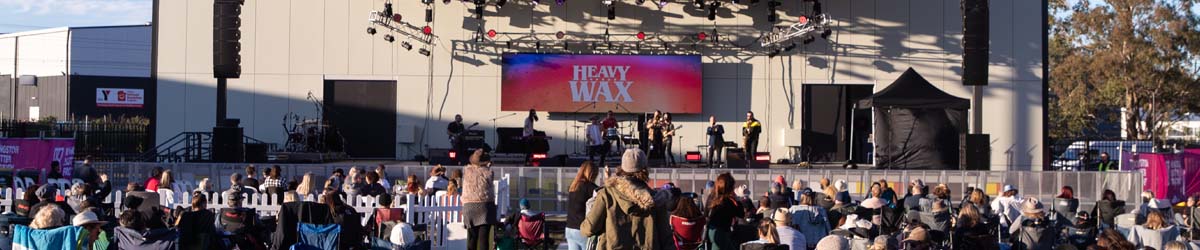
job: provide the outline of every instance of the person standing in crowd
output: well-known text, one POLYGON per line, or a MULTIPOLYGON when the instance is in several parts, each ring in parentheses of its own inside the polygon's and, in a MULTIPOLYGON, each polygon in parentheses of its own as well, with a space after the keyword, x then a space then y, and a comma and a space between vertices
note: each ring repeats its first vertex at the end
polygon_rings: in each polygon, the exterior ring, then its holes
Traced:
POLYGON ((256 189, 260 186, 260 181, 255 177, 257 174, 256 167, 253 165, 247 165, 245 168, 246 177, 242 179, 241 185, 252 189, 256 189))
POLYGON ((163 171, 163 167, 154 167, 150 175, 146 180, 144 186, 146 191, 155 192, 159 189, 159 184, 161 175, 163 171))
POLYGON ((463 179, 463 193, 461 197, 463 221, 468 231, 468 250, 489 250, 491 243, 491 226, 497 223, 497 210, 493 185, 494 174, 491 168, 490 156, 481 149, 477 149, 470 157, 470 163, 465 167, 463 179))
POLYGON ((589 161, 583 163, 580 167, 569 189, 567 209, 567 223, 565 231, 565 236, 569 250, 582 250, 586 249, 587 238, 584 237, 579 229, 586 215, 587 207, 587 201, 592 198, 595 191, 598 187, 595 183, 596 178, 598 174, 598 168, 589 161))
POLYGON ((996 250, 997 237, 989 232, 992 226, 987 224, 983 214, 981 214, 977 206, 970 205, 966 205, 961 207, 957 218, 953 232, 954 238, 952 243, 953 249, 988 250, 996 250))
POLYGON ((280 177, 281 173, 281 170, 277 164, 269 169, 267 169, 267 173, 264 175, 264 179, 259 187, 260 191, 269 194, 281 195, 284 192, 285 187, 283 187, 283 183, 280 177))
POLYGON ((221 242, 214 225, 216 221, 216 214, 208 210, 206 197, 202 195, 196 195, 192 197, 191 207, 187 211, 182 213, 172 224, 174 228, 178 229, 180 234, 179 243, 180 249, 195 249, 199 250, 220 248, 221 242))
POLYGON ((1129 232, 1127 237, 1128 241, 1138 247, 1150 247, 1156 249, 1163 249, 1163 245, 1168 242, 1179 240, 1180 233, 1178 227, 1170 223, 1164 214, 1158 211, 1150 211, 1144 224, 1134 226, 1129 232))
MULTIPOLYGON (((1022 199, 1020 198, 1018 190, 1013 185, 1005 185, 1003 188, 1003 192, 1000 197, 997 198, 991 202, 990 207, 991 211, 993 211, 999 216, 1001 228, 1010 228, 1010 225, 1013 225, 1021 214, 1021 205, 1022 199)), ((1007 230, 1002 230, 1002 232, 1007 233, 1007 230)))
POLYGON ((1096 170, 1102 172, 1113 170, 1119 170, 1116 162, 1110 160, 1110 157, 1107 152, 1101 152, 1099 158, 1100 158, 1097 164, 1096 170))
POLYGON ((590 118, 590 122, 586 129, 586 137, 588 144, 588 161, 595 162, 594 157, 598 155, 600 159, 599 161, 600 165, 604 165, 605 159, 607 155, 608 148, 604 144, 603 131, 597 117, 594 116, 590 118))
POLYGON ((743 142, 745 153, 744 157, 747 161, 747 165, 750 165, 753 161, 757 152, 759 137, 762 131, 762 125, 755 117, 753 111, 748 111, 746 114, 746 120, 743 126, 742 137, 743 135, 743 142))
POLYGON ((445 167, 441 165, 436 165, 429 173, 430 177, 426 182, 424 187, 426 194, 432 195, 438 191, 446 191, 448 184, 448 180, 445 175, 446 171, 445 167))
MULTIPOLYGON (((91 164, 90 157, 85 157, 80 165, 75 167, 73 170, 72 178, 77 178, 81 180, 85 183, 89 185, 93 185, 97 184, 98 174, 94 167, 91 164)), ((92 186, 93 190, 98 190, 100 187, 93 187, 92 186)))
POLYGON ((60 162, 58 161, 52 161, 50 167, 50 168, 46 175, 47 179, 63 179, 64 177, 61 170, 60 162))
POLYGON ((790 213, 785 210, 781 209, 776 211, 773 217, 777 234, 779 238, 779 244, 784 244, 788 245, 790 250, 802 250, 807 249, 808 244, 807 243, 805 234, 793 228, 792 217, 790 213))
POLYGON ((1006 231, 1010 235, 1009 240, 1012 244, 1012 249, 1016 250, 1037 249, 1035 250, 1047 249, 1051 249, 1059 242, 1061 226, 1058 221, 1051 220, 1047 217, 1042 204, 1035 198, 1029 198, 1020 200, 1019 211, 1021 215, 1015 219, 1006 231))
POLYGON ((639 149, 634 148, 626 150, 623 154, 620 168, 612 176, 607 178, 603 189, 597 192, 590 210, 579 227, 584 237, 598 236, 595 249, 671 249, 671 233, 669 229, 669 215, 665 207, 670 196, 670 192, 656 192, 647 185, 649 174, 646 168, 646 154, 639 149))
POLYGON ((732 233, 733 221, 737 218, 743 218, 745 214, 738 204, 734 197, 733 187, 737 184, 730 173, 724 173, 717 176, 713 192, 708 198, 708 212, 709 216, 707 221, 709 245, 715 250, 728 250, 735 249, 736 246, 732 240, 732 233))
POLYGON ((39 202, 33 205, 30 210, 30 214, 36 215, 43 209, 50 207, 56 207, 61 213, 66 214, 63 216, 58 216, 54 218, 61 220, 56 222, 60 225, 69 223, 68 219, 75 215, 75 211, 66 203, 56 201, 58 189, 55 185, 48 184, 38 187, 35 193, 39 200, 39 202))
POLYGON ((721 162, 721 155, 724 145, 724 136, 725 131, 722 125, 716 123, 715 116, 710 115, 709 119, 710 125, 706 130, 706 134, 708 139, 707 143, 708 157, 707 165, 712 168, 721 162))

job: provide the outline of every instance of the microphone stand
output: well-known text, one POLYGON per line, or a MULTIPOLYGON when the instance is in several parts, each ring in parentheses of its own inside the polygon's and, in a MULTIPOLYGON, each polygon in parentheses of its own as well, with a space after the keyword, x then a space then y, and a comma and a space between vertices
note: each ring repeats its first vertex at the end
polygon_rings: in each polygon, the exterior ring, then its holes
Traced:
MULTIPOLYGON (((517 115, 518 113, 514 112, 508 114, 499 116, 489 119, 490 123, 491 121, 493 125, 492 130, 498 129, 497 120, 517 115)), ((497 133, 495 144, 498 149, 499 146, 499 142, 500 136, 498 132, 497 133)))
MULTIPOLYGON (((574 120, 578 121, 578 115, 585 109, 590 107, 594 110, 597 104, 597 101, 593 101, 593 102, 585 104, 571 113, 574 120)), ((578 130, 576 130, 575 133, 571 133, 572 137, 571 142, 571 146, 574 154, 578 155, 579 151, 577 143, 578 141, 578 130)), ((568 125, 564 127, 564 136, 568 134, 568 129, 572 126, 568 125)), ((590 121, 588 124, 590 125, 590 121)), ((566 146, 564 143, 564 147, 566 146)))

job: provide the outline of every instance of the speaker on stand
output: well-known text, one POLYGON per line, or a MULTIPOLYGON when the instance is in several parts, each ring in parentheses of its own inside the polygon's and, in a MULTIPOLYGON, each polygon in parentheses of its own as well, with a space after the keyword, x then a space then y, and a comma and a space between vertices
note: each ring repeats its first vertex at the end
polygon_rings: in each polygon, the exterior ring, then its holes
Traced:
POLYGON ((960 169, 965 170, 990 170, 990 136, 987 134, 962 134, 960 142, 960 169))
POLYGON ((963 36, 962 40, 963 48, 963 59, 962 63, 963 73, 963 84, 969 86, 982 86, 987 85, 988 73, 989 51, 989 13, 988 0, 960 0, 963 17, 963 36))
POLYGON ((239 119, 227 119, 219 126, 213 128, 211 146, 211 157, 214 162, 219 162, 236 163, 245 162, 245 150, 243 140, 243 128, 239 127, 239 119))

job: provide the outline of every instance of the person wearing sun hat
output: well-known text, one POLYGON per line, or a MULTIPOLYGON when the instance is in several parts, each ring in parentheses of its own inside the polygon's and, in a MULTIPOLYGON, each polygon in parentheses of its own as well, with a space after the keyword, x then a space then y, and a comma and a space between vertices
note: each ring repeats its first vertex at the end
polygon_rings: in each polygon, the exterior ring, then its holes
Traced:
POLYGON ((1000 217, 1000 224, 1002 228, 1006 228, 1015 223, 1021 214, 1021 206, 1022 200, 1017 189, 1012 185, 1004 185, 1000 196, 991 201, 990 207, 991 211, 1000 217))
POLYGON ((929 238, 928 230, 921 226, 917 226, 909 231, 907 236, 901 243, 904 247, 904 249, 928 249, 933 245, 929 238))
POLYGON ((82 227, 83 231, 77 242, 77 249, 108 249, 109 242, 107 234, 101 227, 108 222, 100 220, 98 216, 93 211, 85 211, 74 216, 71 223, 75 226, 82 227))
POLYGON ((807 248, 807 242, 804 234, 794 228, 791 218, 791 214, 784 209, 777 209, 772 218, 776 226, 777 234, 779 238, 779 243, 788 245, 790 250, 802 250, 807 248))
POLYGON ((1038 199, 1030 197, 1020 201, 1020 216, 1007 231, 1010 235, 1010 241, 1013 242, 1013 249, 1048 249, 1052 247, 1057 243, 1060 233, 1061 226, 1059 221, 1052 221, 1047 218, 1043 205, 1038 199))

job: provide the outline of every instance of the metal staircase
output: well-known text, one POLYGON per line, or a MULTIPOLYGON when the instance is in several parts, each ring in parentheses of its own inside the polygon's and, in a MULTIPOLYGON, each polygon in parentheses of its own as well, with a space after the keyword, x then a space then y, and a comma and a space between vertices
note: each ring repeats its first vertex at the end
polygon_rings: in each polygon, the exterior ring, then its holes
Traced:
MULTIPOLYGON (((183 132, 157 145, 152 149, 145 152, 142 156, 142 161, 151 162, 208 162, 212 161, 212 132, 183 132)), ((269 143, 247 136, 243 136, 243 142, 247 144, 264 144, 268 145, 268 152, 276 151, 277 144, 269 143)))

